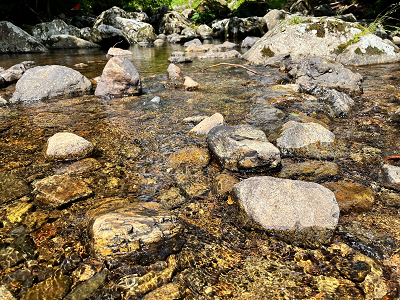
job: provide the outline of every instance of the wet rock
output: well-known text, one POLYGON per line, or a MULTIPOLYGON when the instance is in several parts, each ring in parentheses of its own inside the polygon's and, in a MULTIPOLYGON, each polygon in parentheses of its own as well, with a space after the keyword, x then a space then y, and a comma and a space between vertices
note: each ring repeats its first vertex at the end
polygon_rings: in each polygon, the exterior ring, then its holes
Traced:
POLYGON ((70 293, 64 298, 62 299, 67 300, 84 300, 88 298, 99 288, 103 286, 107 278, 107 272, 104 270, 94 276, 83 283, 82 283, 73 289, 71 293, 70 293))
POLYGON ((338 269, 342 276, 352 281, 359 282, 360 282, 364 281, 365 277, 371 272, 371 268, 369 264, 364 261, 356 260, 350 260, 343 258, 339 257, 338 261, 336 264, 336 268, 338 269))
POLYGON ((280 85, 275 85, 271 87, 271 90, 277 92, 284 92, 295 93, 299 93, 300 91, 300 85, 298 84, 282 84, 280 85))
POLYGON ((229 19, 229 21, 226 25, 225 32, 225 37, 236 38, 243 38, 247 36, 255 36, 259 37, 264 35, 267 31, 267 27, 264 22, 262 17, 252 16, 253 17, 242 18, 234 17, 229 19))
POLYGON ((363 295, 361 291, 357 288, 355 284, 349 280, 345 279, 328 276, 321 275, 313 277, 313 284, 317 287, 318 291, 326 297, 331 298, 337 297, 339 299, 363 299, 363 295))
POLYGON ((77 49, 96 48, 100 48, 100 45, 97 44, 71 35, 54 35, 50 37, 49 42, 51 48, 54 49, 77 49))
POLYGON ((357 183, 341 181, 342 182, 333 182, 325 183, 324 186, 328 188, 334 192, 337 201, 341 212, 344 213, 357 212, 361 212, 370 210, 374 203, 374 192, 369 188, 363 185, 357 183))
POLYGON ((0 172, 0 204, 6 203, 13 200, 17 199, 27 194, 31 191, 30 187, 22 180, 17 177, 16 175, 11 172, 6 171, 4 172, 0 172))
MULTIPOLYGON (((312 181, 316 181, 316 182, 332 178, 334 178, 340 174, 340 170, 338 165, 336 163, 324 161, 307 161, 298 163, 294 163, 287 159, 283 159, 282 162, 282 168, 279 174, 279 177, 290 179, 303 180, 312 181)), ((339 205, 340 208, 340 202, 339 205)))
POLYGON ((0 38, 2 42, 0 46, 0 53, 7 53, 30 52, 48 52, 48 49, 37 39, 30 35, 25 31, 9 22, 5 21, 0 21, 0 38))
POLYGON ((335 139, 335 135, 320 124, 309 122, 311 123, 301 123, 294 121, 289 121, 282 126, 282 131, 279 138, 277 140, 277 145, 285 156, 291 155, 315 157, 318 158, 332 155, 332 146, 335 139))
POLYGON ((190 133, 193 133, 197 135, 207 135, 210 130, 215 127, 224 125, 224 119, 222 115, 218 113, 215 113, 215 114, 211 116, 204 119, 192 129, 191 128, 190 133))
POLYGON ((213 193, 218 199, 225 200, 231 193, 235 184, 239 183, 238 179, 230 175, 226 174, 219 174, 213 178, 212 183, 212 191, 213 193))
POLYGON ((339 63, 333 63, 324 58, 318 57, 312 57, 291 65, 291 70, 289 71, 289 75, 296 79, 296 82, 301 85, 310 86, 317 85, 323 87, 335 89, 353 94, 358 94, 362 93, 362 77, 359 73, 354 73, 339 63))
POLYGON ((124 56, 129 57, 133 55, 133 53, 131 51, 118 48, 112 47, 108 50, 107 55, 107 56, 111 57, 118 56, 124 56))
POLYGON ((182 123, 187 124, 188 124, 192 123, 196 125, 208 117, 209 116, 198 115, 196 116, 194 116, 188 117, 182 120, 182 123))
POLYGON ((96 96, 106 97, 115 96, 136 95, 142 93, 142 85, 139 73, 129 59, 125 57, 112 57, 108 62, 104 68, 102 73, 100 82, 97 86, 95 93, 96 96))
POLYGON ((5 285, 0 285, 0 299, 5 300, 16 300, 16 299, 12 294, 7 288, 5 285))
POLYGON ((318 99, 328 104, 330 109, 329 115, 332 117, 338 117, 336 118, 344 117, 348 117, 352 108, 354 107, 355 103, 353 99, 345 93, 330 89, 323 92, 323 96, 318 99))
POLYGON ((173 187, 168 190, 164 191, 161 191, 157 197, 162 205, 163 205, 168 209, 174 209, 178 207, 179 207, 186 202, 186 199, 180 193, 179 189, 174 187, 173 187))
POLYGON ((392 118, 393 121, 400 123, 400 107, 399 110, 398 108, 394 114, 393 114, 391 118, 392 118))
POLYGON ((32 68, 26 71, 16 85, 16 89, 10 101, 10 102, 27 101, 34 101, 53 98, 61 96, 78 96, 89 93, 91 88, 91 83, 85 76, 74 70, 63 66, 55 65, 51 65, 47 66, 40 66, 32 68))
POLYGON ((169 80, 176 81, 183 81, 182 73, 180 68, 174 64, 172 63, 168 66, 167 71, 167 76, 169 80))
POLYGON ((102 166, 101 165, 96 159, 92 158, 87 158, 75 162, 71 164, 63 166, 57 169, 55 169, 55 175, 70 174, 79 174, 94 171, 100 168, 102 166))
POLYGON ((20 223, 25 219, 27 215, 31 213, 33 209, 33 205, 32 203, 22 202, 23 203, 19 203, 15 206, 9 207, 7 207, 7 213, 6 217, 9 222, 14 223, 20 223))
POLYGON ((340 51, 348 42, 352 42, 355 35, 359 34, 362 30, 359 24, 346 22, 335 18, 328 18, 324 19, 311 17, 301 17, 294 15, 287 15, 284 22, 279 22, 282 15, 275 11, 276 16, 272 19, 276 24, 272 29, 268 27, 269 31, 242 57, 254 64, 264 64, 267 59, 276 55, 290 53, 295 60, 311 56, 320 56, 335 59, 340 51), (302 20, 301 23, 296 22, 295 18, 302 20))
POLYGON ((279 109, 274 107, 273 105, 265 105, 263 106, 251 108, 248 114, 245 119, 246 122, 259 128, 265 130, 272 130, 278 127, 282 124, 281 120, 283 120, 285 113, 279 109))
POLYGON ((81 180, 77 178, 73 177, 69 175, 54 175, 34 182, 33 185, 35 189, 34 191, 36 194, 36 199, 39 203, 53 207, 59 207, 67 204, 73 201, 76 201, 89 196, 93 193, 91 189, 81 180))
POLYGON ((162 39, 158 39, 160 38, 156 39, 154 42, 153 41, 154 45, 160 45, 164 44, 164 40, 162 39))
POLYGON ((186 290, 185 286, 184 286, 178 282, 172 282, 160 287, 146 295, 143 299, 144 300, 156 300, 160 299, 167 300, 176 300, 183 299, 186 295, 186 290))
POLYGON ((4 81, 3 85, 7 85, 12 84, 18 81, 26 71, 27 70, 35 66, 35 62, 33 61, 25 61, 18 64, 17 64, 4 71, 0 72, 0 76, 4 81))
POLYGON ((237 58, 241 58, 241 53, 236 50, 229 50, 231 51, 219 52, 207 52, 206 54, 198 56, 199 59, 212 59, 217 58, 222 59, 237 58))
POLYGON ((14 248, 9 246, 0 250, 0 267, 4 270, 15 266, 19 263, 25 260, 24 253, 21 252, 14 248))
POLYGON ((172 252, 179 250, 181 246, 180 234, 181 232, 181 227, 176 218, 169 212, 164 209, 160 204, 152 202, 130 204, 129 207, 122 208, 106 214, 99 216, 94 220, 92 228, 93 246, 96 254, 101 260, 105 260, 113 264, 118 264, 119 261, 129 261, 139 263, 145 263, 160 259, 164 259, 172 252))
POLYGON ((174 177, 176 184, 184 196, 190 199, 194 199, 201 198, 208 195, 209 191, 209 183, 207 179, 202 173, 192 174, 183 173, 185 174, 178 173, 174 177))
POLYGON ((387 164, 384 164, 381 171, 383 179, 384 182, 389 183, 400 184, 400 167, 395 166, 387 164))
POLYGON ((22 223, 26 228, 28 232, 32 232, 35 231, 40 228, 46 223, 49 218, 49 214, 41 210, 37 209, 29 215, 29 218, 25 218, 22 223))
POLYGON ((268 31, 271 31, 276 25, 280 24, 281 21, 285 19, 286 15, 288 14, 287 12, 283 10, 274 9, 270 11, 263 17, 263 20, 266 24, 268 31))
POLYGON ((191 148, 185 148, 177 151, 171 154, 168 159, 167 163, 167 167, 171 168, 174 170, 189 171, 196 172, 203 169, 209 164, 210 160, 210 156, 209 152, 205 149, 194 147, 191 148))
POLYGON ((199 84, 191 78, 187 76, 185 76, 183 86, 185 90, 190 91, 197 91, 199 88, 199 84))
POLYGON ((194 44, 198 46, 202 45, 202 42, 198 39, 194 39, 189 41, 185 43, 184 42, 184 47, 186 48, 192 44, 194 44))
POLYGON ((241 44, 241 48, 251 48, 259 39, 259 37, 251 37, 249 36, 247 37, 243 40, 241 44))
POLYGON ((129 47, 130 43, 130 42, 127 36, 121 30, 109 25, 106 25, 102 24, 97 27, 92 29, 98 31, 101 41, 95 41, 105 48, 115 46, 116 42, 121 47, 129 47))
POLYGON ((400 205, 400 194, 390 190, 384 188, 383 187, 377 196, 385 205, 386 205, 394 207, 399 207, 400 205))
POLYGON ((0 106, 3 106, 7 104, 8 103, 5 99, 0 96, 0 106))
POLYGON ((357 65, 364 65, 384 63, 396 62, 400 61, 400 51, 398 47, 394 44, 388 40, 384 40, 374 34, 370 34, 361 36, 358 42, 353 44, 349 46, 337 57, 337 61, 344 64, 357 65))
POLYGON ((81 37, 80 33, 80 29, 74 26, 66 24, 63 20, 57 19, 50 22, 41 23, 34 26, 31 30, 33 36, 45 42, 50 42, 52 37, 56 35, 63 35, 74 36, 78 38, 81 37))
POLYGON ((338 226, 338 230, 337 233, 342 236, 348 245, 358 250, 362 253, 368 256, 381 260, 387 257, 387 258, 391 256, 398 246, 398 242, 393 238, 387 235, 377 232, 372 228, 364 226, 360 223, 355 221, 353 222, 347 222, 338 226))
POLYGON ((257 228, 271 233, 288 242, 309 247, 320 247, 321 245, 330 243, 330 241, 336 228, 339 217, 339 208, 334 195, 331 191, 324 187, 315 183, 276 178, 267 176, 248 178, 235 185, 233 190, 238 202, 240 217, 243 221, 244 226, 250 228, 257 228))
POLYGON ((57 300, 61 300, 67 294, 69 290, 71 285, 71 281, 69 277, 65 275, 59 275, 61 276, 51 277, 35 285, 27 291, 27 294, 21 299, 26 300, 37 300, 47 298, 57 300))
POLYGON ((212 154, 223 167, 233 171, 246 170, 256 170, 260 169, 265 170, 273 169, 279 166, 281 161, 279 149, 270 143, 263 132, 251 126, 245 125, 240 125, 236 126, 217 126, 210 130, 207 135, 207 144, 212 154))
POLYGON ((213 29, 209 27, 209 26, 205 24, 201 24, 197 29, 197 33, 200 35, 203 40, 210 39, 212 38, 213 30, 213 29))
POLYGON ((52 159, 60 160, 64 160, 84 158, 88 156, 92 153, 94 149, 94 145, 90 142, 83 138, 73 133, 65 132, 61 132, 55 134, 48 139, 47 143, 46 156, 52 159))
POLYGON ((175 63, 173 64, 180 63, 188 63, 193 62, 193 59, 189 57, 181 56, 172 56, 167 60, 171 63, 175 63))

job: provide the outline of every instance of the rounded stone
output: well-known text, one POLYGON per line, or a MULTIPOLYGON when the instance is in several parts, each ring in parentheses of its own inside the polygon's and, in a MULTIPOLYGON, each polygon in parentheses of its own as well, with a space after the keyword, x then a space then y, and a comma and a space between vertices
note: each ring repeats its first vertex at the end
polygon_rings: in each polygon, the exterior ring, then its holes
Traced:
POLYGON ((65 132, 57 133, 48 139, 46 154, 49 158, 60 160, 76 159, 88 157, 92 153, 94 149, 94 145, 90 142, 83 138, 73 133, 65 132))

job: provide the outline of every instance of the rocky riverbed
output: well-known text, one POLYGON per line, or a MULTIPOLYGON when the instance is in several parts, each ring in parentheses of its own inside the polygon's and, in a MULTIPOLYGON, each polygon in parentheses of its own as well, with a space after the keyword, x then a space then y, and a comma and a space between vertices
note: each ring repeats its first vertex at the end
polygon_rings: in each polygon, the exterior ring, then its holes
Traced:
MULTIPOLYGON (((14 299, 213 299, 398 299, 400 274, 398 247, 400 242, 398 153, 400 148, 397 110, 400 105, 400 64, 351 68, 343 91, 325 90, 323 75, 311 72, 319 62, 283 63, 280 68, 245 65, 257 74, 235 65, 222 65, 198 72, 220 60, 196 60, 191 64, 179 65, 182 78, 189 77, 199 85, 192 91, 173 84, 167 74, 167 56, 161 56, 150 64, 132 60, 140 75, 142 94, 117 98, 94 97, 94 89, 87 94, 34 101, 16 100, 0 107, 0 297, 14 299), (316 83, 306 78, 308 69, 316 83)), ((77 57, 63 64, 90 78, 100 76, 106 63, 105 55, 100 61, 91 59, 89 49, 75 67, 77 57)), ((0 95, 8 102, 18 87, 13 83, 0 90, 0 95)), ((245 61, 234 59, 225 62, 244 65, 245 61)), ((344 74, 338 69, 330 67, 334 74, 344 74)), ((142 55, 156 50, 143 49, 142 55)))

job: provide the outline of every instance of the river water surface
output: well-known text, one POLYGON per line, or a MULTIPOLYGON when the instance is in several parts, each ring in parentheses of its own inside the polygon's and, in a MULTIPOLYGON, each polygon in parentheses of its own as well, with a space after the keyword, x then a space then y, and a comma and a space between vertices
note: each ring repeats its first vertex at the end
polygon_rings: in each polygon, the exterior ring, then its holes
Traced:
MULTIPOLYGON (((333 119, 321 111, 311 111, 301 104, 311 96, 274 90, 270 87, 286 83, 287 77, 278 70, 266 67, 246 66, 270 77, 253 74, 240 67, 220 66, 198 71, 221 61, 195 59, 193 63, 179 65, 183 73, 200 84, 200 90, 193 92, 165 88, 167 61, 173 51, 183 51, 183 46, 167 44, 161 47, 141 48, 137 45, 131 47, 132 61, 142 78, 143 95, 109 100, 102 100, 90 95, 80 97, 0 106, 0 186, 0 197, 6 194, 9 200, 0 200, 0 256, 4 262, 0 267, 0 282, 19 299, 41 282, 63 274, 70 277, 73 289, 107 268, 107 278, 96 291, 77 299, 140 299, 147 293, 168 283, 180 287, 178 295, 158 299, 370 299, 369 289, 339 272, 338 256, 343 257, 348 246, 374 260, 380 267, 377 282, 385 282, 387 299, 397 299, 399 272, 397 268, 400 257, 397 253, 400 240, 400 188, 380 182, 380 169, 386 156, 400 154, 400 126, 389 118, 400 106, 400 64, 394 64, 351 68, 364 76, 364 94, 355 98, 356 105, 350 116, 344 119, 333 119), (340 154, 330 160, 339 166, 340 172, 317 181, 322 183, 346 180, 366 186, 374 192, 374 204, 366 210, 351 210, 341 215, 338 225, 355 224, 372 236, 365 241, 340 234, 335 235, 333 244, 325 249, 304 249, 286 244, 266 235, 241 229, 230 216, 230 200, 217 198, 209 191, 188 200, 173 211, 185 225, 184 236, 186 242, 181 251, 175 254, 179 263, 172 277, 158 279, 143 291, 119 282, 125 277, 139 278, 151 272, 156 273, 161 263, 144 266, 132 265, 113 267, 96 260, 91 252, 87 212, 105 199, 127 199, 131 202, 142 201, 159 201, 159 194, 177 185, 167 165, 169 156, 179 150, 194 146, 207 149, 205 138, 188 134, 194 124, 182 122, 184 118, 199 115, 210 116, 218 111, 223 115, 227 125, 245 124, 250 112, 271 102, 288 116, 308 118, 325 124, 336 136, 340 154), (36 180, 60 173, 73 162, 48 161, 44 155, 48 138, 56 132, 72 132, 94 143, 96 150, 92 157, 99 163, 99 167, 78 176, 94 190, 91 196, 58 209, 43 207, 36 203, 30 185, 36 180), (23 256, 12 260, 16 248, 23 256), (161 98, 160 103, 149 102, 156 96, 161 98)), ((33 60, 38 65, 58 64, 73 68, 90 78, 100 76, 107 60, 104 50, 69 50, 42 54, 20 54, 0 55, 0 66, 6 68, 26 60, 33 60)), ((212 161, 198 180, 211 187, 215 174, 226 173, 240 180, 255 175, 246 173, 235 174, 223 170, 212 161)), ((12 96, 15 84, 0 90, 0 95, 7 100, 12 96)), ((246 62, 236 59, 224 62, 242 64, 246 62)), ((40 291, 52 294, 52 287, 40 291)), ((266 131, 273 141, 273 131, 266 131)), ((292 159, 289 164, 303 161, 292 159)))

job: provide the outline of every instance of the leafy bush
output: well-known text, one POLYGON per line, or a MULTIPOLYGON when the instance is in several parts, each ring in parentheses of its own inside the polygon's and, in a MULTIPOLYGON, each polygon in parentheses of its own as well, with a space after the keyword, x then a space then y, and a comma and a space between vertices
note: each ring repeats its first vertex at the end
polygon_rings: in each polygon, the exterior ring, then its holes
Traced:
POLYGON ((196 24, 204 24, 211 23, 216 17, 217 16, 213 13, 209 11, 203 11, 199 12, 195 12, 191 19, 196 24))

